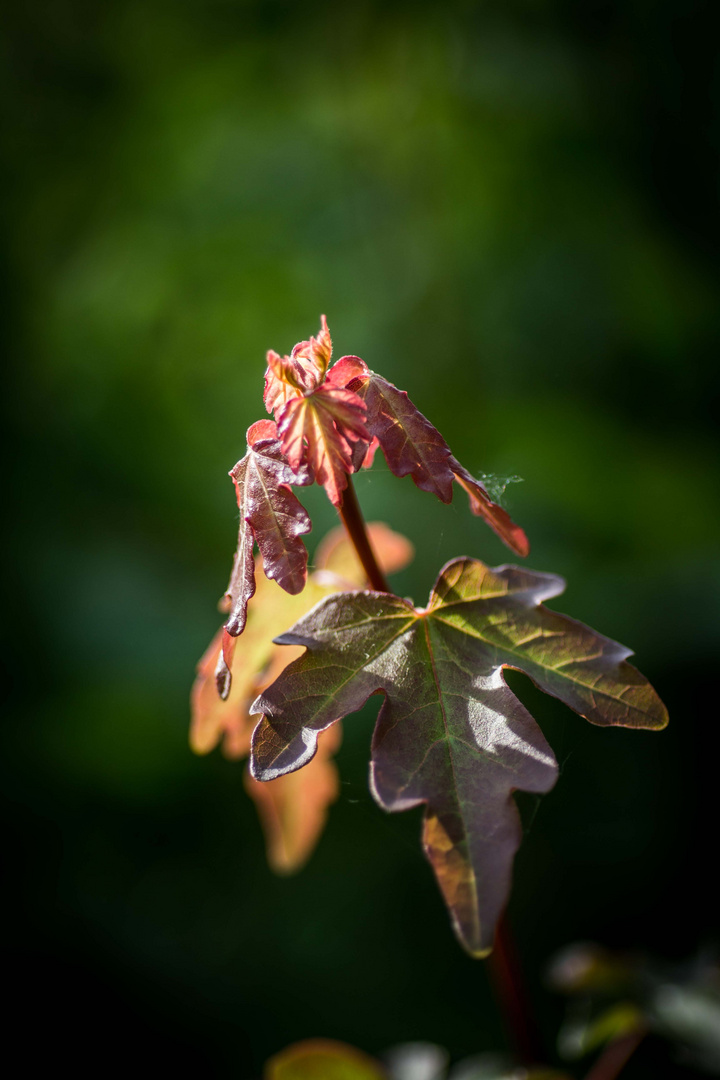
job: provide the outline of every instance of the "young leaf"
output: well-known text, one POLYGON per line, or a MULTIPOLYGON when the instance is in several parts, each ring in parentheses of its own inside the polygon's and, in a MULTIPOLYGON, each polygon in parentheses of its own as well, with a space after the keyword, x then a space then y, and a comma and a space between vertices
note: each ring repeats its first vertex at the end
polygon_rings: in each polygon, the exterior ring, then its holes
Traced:
POLYGON ((262 420, 251 426, 247 434, 248 450, 245 457, 229 472, 235 486, 240 516, 238 544, 226 597, 231 613, 225 627, 229 635, 238 636, 245 628, 248 600, 256 593, 252 541, 257 540, 267 577, 275 580, 287 593, 296 594, 303 590, 307 569, 307 552, 300 537, 311 530, 310 518, 290 488, 289 484, 304 485, 313 481, 308 468, 299 466, 291 468, 281 450, 276 427, 272 421, 262 420))
POLYGON ((260 781, 295 771, 314 757, 317 733, 359 707, 377 690, 385 694, 372 742, 371 789, 380 806, 397 812, 425 802, 424 845, 462 944, 475 956, 485 956, 492 948, 495 924, 507 900, 513 859, 521 838, 520 820, 511 794, 516 790, 545 793, 555 784, 558 764, 534 720, 503 680, 503 667, 515 668, 595 724, 661 729, 667 722, 666 710, 645 678, 626 662, 631 651, 569 618, 544 608, 541 602, 563 591, 561 578, 510 566, 491 569, 475 559, 461 558, 446 564, 423 611, 390 594, 358 592, 329 597, 276 641, 308 649, 254 702, 251 712, 264 714, 252 737, 251 771, 260 781))
POLYGON ((347 487, 347 475, 353 471, 353 450, 358 441, 366 448, 371 438, 364 424, 365 405, 357 395, 346 389, 323 385, 311 393, 288 400, 278 413, 278 430, 284 452, 293 469, 299 469, 302 463, 308 464, 318 482, 323 485, 331 502, 337 507, 342 503, 342 491, 347 487))
MULTIPOLYGON (((301 595, 288 595, 265 576, 258 556, 255 567, 257 591, 242 638, 233 638, 220 629, 199 664, 191 698, 192 716, 190 743, 196 754, 207 754, 222 740, 225 757, 238 760, 249 755, 251 734, 256 722, 248 713, 254 698, 277 678, 288 663, 305 650, 275 645, 273 639, 330 593, 361 587, 364 583, 363 570, 343 528, 335 528, 320 543, 315 556, 316 567, 301 595), (215 687, 219 664, 230 691, 222 700, 215 687)), ((245 788, 256 804, 265 835, 269 863, 276 872, 289 873, 299 869, 310 856, 323 829, 329 806, 338 797, 339 777, 332 757, 340 743, 341 731, 338 723, 320 739, 318 754, 307 769, 264 785, 246 774, 245 788)), ((381 523, 372 523, 367 527, 377 558, 386 574, 402 568, 412 559, 413 547, 405 538, 381 523)))
POLYGON ((265 385, 264 402, 269 413, 273 413, 292 398, 314 391, 324 380, 332 352, 332 343, 325 316, 321 314, 321 327, 317 338, 312 337, 295 345, 290 356, 281 357, 273 350, 269 350, 267 354, 268 365, 265 375, 265 385))
POLYGON ((524 558, 529 552, 529 544, 523 530, 515 524, 504 509, 492 501, 484 486, 457 461, 443 437, 411 401, 406 393, 367 368, 363 361, 356 357, 343 357, 329 371, 327 381, 335 385, 345 385, 364 401, 367 408, 366 428, 374 440, 365 454, 354 460, 355 470, 371 461, 375 445, 380 444, 391 471, 398 477, 409 475, 420 489, 435 494, 444 504, 452 501, 454 479, 468 494, 472 513, 483 518, 511 550, 524 558))

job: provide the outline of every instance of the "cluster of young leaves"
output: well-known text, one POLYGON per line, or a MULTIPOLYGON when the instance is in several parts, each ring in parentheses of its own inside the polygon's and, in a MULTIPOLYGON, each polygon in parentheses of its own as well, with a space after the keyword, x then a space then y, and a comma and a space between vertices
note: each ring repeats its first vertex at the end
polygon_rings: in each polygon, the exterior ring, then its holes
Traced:
MULTIPOLYGON (((272 667, 248 713, 261 716, 250 741, 250 772, 255 781, 276 783, 319 760, 328 766, 327 732, 377 692, 385 696, 372 741, 369 786, 380 807, 393 812, 425 804, 423 842, 462 945, 474 956, 485 956, 492 949, 495 927, 509 894, 512 863, 522 835, 513 792, 547 793, 557 778, 557 763, 538 726, 504 681, 503 670, 514 667, 593 724, 658 729, 667 724, 666 710, 647 680, 627 662, 631 650, 542 605, 565 588, 561 578, 508 565, 492 570, 476 559, 458 558, 443 567, 424 610, 388 592, 358 588, 327 596, 308 611, 308 603, 290 631, 273 623, 276 643, 296 650, 272 667)), ((411 476, 418 487, 449 503, 456 482, 468 493, 471 510, 485 520, 517 555, 528 554, 526 535, 455 458, 444 439, 403 393, 353 355, 331 364, 332 342, 323 316, 319 337, 299 343, 288 357, 269 352, 264 403, 275 416, 249 428, 247 454, 231 471, 240 511, 239 541, 225 601, 230 618, 203 662, 197 699, 205 702, 214 682, 219 697, 228 700, 234 672, 242 679, 253 666, 234 660, 237 637, 244 631, 257 581, 274 580, 291 598, 301 592, 307 580, 307 554, 302 540, 311 522, 290 487, 319 482, 342 514, 349 474, 369 464, 378 446, 395 476, 411 476), (252 552, 256 541, 265 577, 261 578, 252 552)), ((226 730, 226 744, 246 753, 251 722, 244 720, 241 734, 210 705, 196 726, 195 749, 208 749, 215 741, 203 733, 226 730)), ((270 607, 264 594, 259 607, 270 607)))
MULTIPOLYGON (((411 402, 406 393, 370 370, 358 356, 344 356, 331 366, 332 343, 324 315, 318 336, 297 344, 288 357, 268 351, 264 401, 275 421, 259 420, 247 431, 247 454, 231 469, 240 515, 238 543, 226 596, 229 615, 225 628, 226 638, 239 636, 244 630, 248 604, 255 591, 254 542, 260 551, 265 574, 293 596, 303 590, 307 574, 307 553, 301 538, 311 530, 311 520, 290 487, 321 483, 334 506, 341 507, 350 474, 371 465, 377 448, 381 449, 393 474, 400 477, 410 475, 419 488, 434 494, 445 503, 452 501, 454 481, 467 492, 472 513, 483 518, 515 553, 524 556, 530 551, 526 536, 502 507, 492 501, 485 487, 457 461, 442 436, 411 402)), ((227 670, 219 675, 221 692, 228 692, 227 670)), ((232 647, 225 641, 225 654, 232 647)))

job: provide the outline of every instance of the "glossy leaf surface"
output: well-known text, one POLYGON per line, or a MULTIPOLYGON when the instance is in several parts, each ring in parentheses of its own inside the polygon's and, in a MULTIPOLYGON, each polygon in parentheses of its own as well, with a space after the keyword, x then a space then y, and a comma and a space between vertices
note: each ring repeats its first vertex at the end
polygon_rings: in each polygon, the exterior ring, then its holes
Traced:
POLYGON ((491 569, 475 559, 457 559, 443 568, 424 611, 391 594, 358 592, 328 597, 277 642, 307 648, 255 702, 251 711, 264 714, 253 735, 251 769, 256 778, 267 781, 300 768, 315 756, 317 733, 359 707, 377 690, 385 694, 373 738, 370 785, 377 802, 387 810, 400 811, 425 802, 423 842, 461 942, 473 955, 484 956, 492 947, 495 925, 508 897, 513 858, 522 836, 512 791, 547 792, 556 781, 557 767, 553 753, 529 713, 505 683, 501 669, 509 666, 525 672, 541 687, 596 724, 659 728, 666 724, 666 711, 651 686, 627 661, 630 651, 575 621, 544 608, 541 602, 563 591, 561 578, 510 566, 491 569))
POLYGON ((247 605, 255 590, 253 543, 257 541, 266 575, 277 582, 287 593, 296 594, 303 590, 307 574, 307 552, 300 537, 311 530, 310 518, 290 488, 290 484, 303 485, 311 482, 313 476, 307 468, 292 469, 282 452, 275 424, 264 419, 253 425, 247 433, 248 451, 229 473, 235 486, 240 516, 238 543, 226 596, 230 612, 226 627, 229 634, 235 637, 244 631, 247 615, 247 605))

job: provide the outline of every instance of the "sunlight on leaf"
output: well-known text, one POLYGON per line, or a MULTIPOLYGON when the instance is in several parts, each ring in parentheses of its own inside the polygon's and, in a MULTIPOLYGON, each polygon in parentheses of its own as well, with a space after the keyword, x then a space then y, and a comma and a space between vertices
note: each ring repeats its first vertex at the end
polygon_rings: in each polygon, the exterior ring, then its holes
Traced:
POLYGON ((559 577, 509 566, 492 569, 467 557, 447 563, 439 577, 424 611, 391 594, 348 593, 327 598, 277 641, 307 648, 255 702, 251 712, 264 714, 252 739, 251 771, 258 780, 271 780, 305 766, 315 755, 317 734, 341 717, 358 710, 375 691, 386 695, 372 739, 371 792, 384 809, 398 811, 426 803, 423 842, 461 942, 472 955, 485 956, 492 948, 495 926, 508 898, 513 858, 521 840, 520 820, 511 794, 517 790, 541 794, 553 787, 558 773, 555 757, 533 719, 503 680, 503 667, 524 671, 540 687, 595 724, 657 729, 666 726, 667 712, 649 683, 626 661, 631 651, 572 619, 543 608, 542 601, 561 593, 565 585, 559 577))

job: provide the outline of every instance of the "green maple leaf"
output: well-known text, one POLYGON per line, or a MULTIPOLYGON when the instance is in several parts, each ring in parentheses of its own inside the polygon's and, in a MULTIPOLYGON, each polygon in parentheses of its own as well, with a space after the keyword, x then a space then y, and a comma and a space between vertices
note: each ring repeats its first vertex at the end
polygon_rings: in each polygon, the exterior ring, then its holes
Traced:
POLYGON ((492 949, 495 926, 509 894, 513 858, 521 839, 520 820, 512 795, 515 790, 545 793, 556 783, 558 763, 534 719, 505 683, 502 669, 514 667, 594 724, 659 729, 667 723, 666 709, 646 679, 627 662, 630 650, 567 617, 544 608, 541 602, 562 592, 565 583, 559 577, 510 566, 491 569, 475 559, 461 558, 446 564, 423 611, 390 593, 352 592, 326 598, 276 642, 308 647, 255 702, 250 712, 264 714, 253 735, 251 769, 257 780, 269 780, 301 768, 316 754, 318 733, 359 707, 376 691, 385 694, 372 741, 371 790, 380 807, 396 812, 425 803, 423 842, 462 945, 474 956, 484 956, 492 949))

